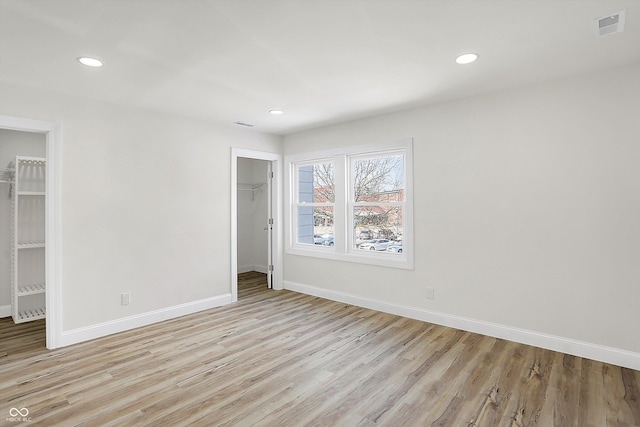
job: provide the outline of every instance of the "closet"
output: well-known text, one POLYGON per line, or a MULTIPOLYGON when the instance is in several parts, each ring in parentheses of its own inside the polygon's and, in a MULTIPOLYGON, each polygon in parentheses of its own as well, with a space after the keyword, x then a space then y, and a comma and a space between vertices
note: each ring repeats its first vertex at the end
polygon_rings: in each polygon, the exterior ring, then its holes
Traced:
POLYGON ((269 162, 263 160, 243 158, 238 158, 237 173, 237 225, 238 233, 237 238, 238 246, 237 269, 238 273, 253 271, 268 273, 269 259, 268 249, 270 243, 268 225, 270 203, 269 196, 269 187, 267 183, 269 170, 269 162))
POLYGON ((46 193, 45 180, 46 172, 45 143, 43 135, 34 133, 0 130, 0 159, 3 163, 0 178, 0 189, 4 193, 0 205, 0 229, 1 258, 0 273, 0 317, 11 316, 16 324, 46 318, 45 298, 46 294, 45 273, 45 235, 46 193))

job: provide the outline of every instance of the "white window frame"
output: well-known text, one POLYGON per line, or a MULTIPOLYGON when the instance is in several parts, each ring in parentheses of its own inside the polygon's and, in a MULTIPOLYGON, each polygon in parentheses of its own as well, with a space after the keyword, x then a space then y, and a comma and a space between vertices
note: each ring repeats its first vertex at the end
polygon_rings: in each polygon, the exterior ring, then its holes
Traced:
POLYGON ((285 180, 285 238, 287 254, 313 257, 413 270, 414 266, 413 197, 413 142, 411 138, 408 138, 384 144, 363 146, 346 147, 309 153, 302 153, 285 156, 285 171, 289 171, 285 180), (399 154, 404 155, 404 199, 402 203, 403 241, 403 254, 361 250, 354 247, 352 208, 358 204, 354 202, 351 194, 352 180, 351 163, 354 159, 399 154), (312 245, 297 242, 297 209, 300 205, 297 201, 297 172, 299 166, 330 162, 334 163, 335 175, 334 228, 334 246, 312 245))
MULTIPOLYGON (((335 167, 334 159, 330 157, 326 158, 315 159, 311 161, 306 161, 296 162, 291 166, 292 182, 292 195, 291 203, 292 207, 291 211, 292 225, 292 231, 298 229, 298 217, 297 212, 299 207, 309 207, 313 208, 325 206, 330 206, 334 208, 334 228, 335 226, 335 211, 336 201, 332 202, 311 203, 307 202, 299 202, 298 198, 299 192, 299 171, 300 167, 311 166, 318 164, 329 163, 333 163, 335 167)), ((321 249, 325 246, 324 245, 320 245, 301 243, 297 242, 297 231, 293 232, 296 247, 310 248, 314 250, 321 249)))

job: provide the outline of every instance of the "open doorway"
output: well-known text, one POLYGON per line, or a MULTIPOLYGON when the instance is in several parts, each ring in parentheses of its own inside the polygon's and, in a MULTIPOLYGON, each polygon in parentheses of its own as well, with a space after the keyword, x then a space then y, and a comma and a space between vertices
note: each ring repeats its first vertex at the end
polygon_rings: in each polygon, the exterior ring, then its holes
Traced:
POLYGON ((239 157, 237 161, 237 262, 239 294, 237 298, 241 298, 243 288, 250 287, 262 287, 272 288, 272 263, 271 256, 272 228, 270 222, 271 216, 271 193, 270 176, 271 162, 264 160, 239 157))
POLYGON ((0 340, 0 347, 10 347, 21 346, 28 342, 32 342, 34 347, 45 347, 46 318, 45 253, 45 202, 46 198, 44 172, 46 161, 46 139, 45 134, 4 129, 0 129, 0 329, 3 337, 15 337, 16 341, 9 343, 0 340), (30 322, 27 328, 19 325, 30 322))
POLYGON ((280 196, 281 171, 280 170, 281 158, 279 154, 239 149, 232 149, 231 176, 232 185, 231 218, 231 285, 232 301, 238 301, 238 277, 240 273, 242 282, 277 290, 283 288, 282 269, 282 246, 280 196))
MULTIPOLYGON (((0 116, 0 142, 5 150, 3 156, 14 156, 9 165, 0 166, 7 169, 12 217, 10 224, 14 229, 10 238, 10 272, 9 279, 11 295, 7 314, 4 296, 0 295, 0 309, 4 318, 21 325, 28 324, 23 330, 32 330, 37 322, 44 323, 46 348, 58 348, 61 332, 60 324, 59 271, 59 243, 60 221, 58 213, 59 201, 59 129, 58 124, 9 116, 0 116)), ((7 195, 2 187, 3 199, 7 195)), ((4 248, 0 254, 5 255, 4 248)), ((2 286, 6 284, 4 278, 2 286)))

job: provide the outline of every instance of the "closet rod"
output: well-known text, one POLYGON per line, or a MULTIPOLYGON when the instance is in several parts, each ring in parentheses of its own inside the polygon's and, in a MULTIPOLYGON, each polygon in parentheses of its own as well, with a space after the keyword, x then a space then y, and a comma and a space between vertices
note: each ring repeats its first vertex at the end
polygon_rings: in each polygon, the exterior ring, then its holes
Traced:
POLYGON ((237 188, 237 190, 242 191, 255 191, 260 189, 266 185, 266 183, 253 183, 255 184, 247 183, 238 183, 237 188))
POLYGON ((261 191, 262 189, 266 184, 267 183, 238 183, 237 186, 237 191, 251 191, 252 195, 252 201, 255 200, 255 194, 257 191, 261 191))

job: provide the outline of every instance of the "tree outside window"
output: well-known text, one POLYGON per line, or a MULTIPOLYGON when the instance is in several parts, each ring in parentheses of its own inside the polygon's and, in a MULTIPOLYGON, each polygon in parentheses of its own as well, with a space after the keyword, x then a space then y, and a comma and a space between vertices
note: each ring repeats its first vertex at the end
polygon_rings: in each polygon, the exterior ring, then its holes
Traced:
POLYGON ((401 268, 413 269, 412 160, 412 141, 407 139, 371 148, 345 148, 313 153, 294 154, 288 157, 291 173, 288 183, 290 210, 288 234, 288 253, 401 268), (372 242, 373 238, 384 240, 372 242))
POLYGON ((403 237, 403 209, 405 198, 404 154, 392 154, 372 157, 354 157, 351 162, 351 212, 353 228, 353 246, 358 247, 363 241, 371 239, 386 239, 394 241, 401 241, 403 237))

